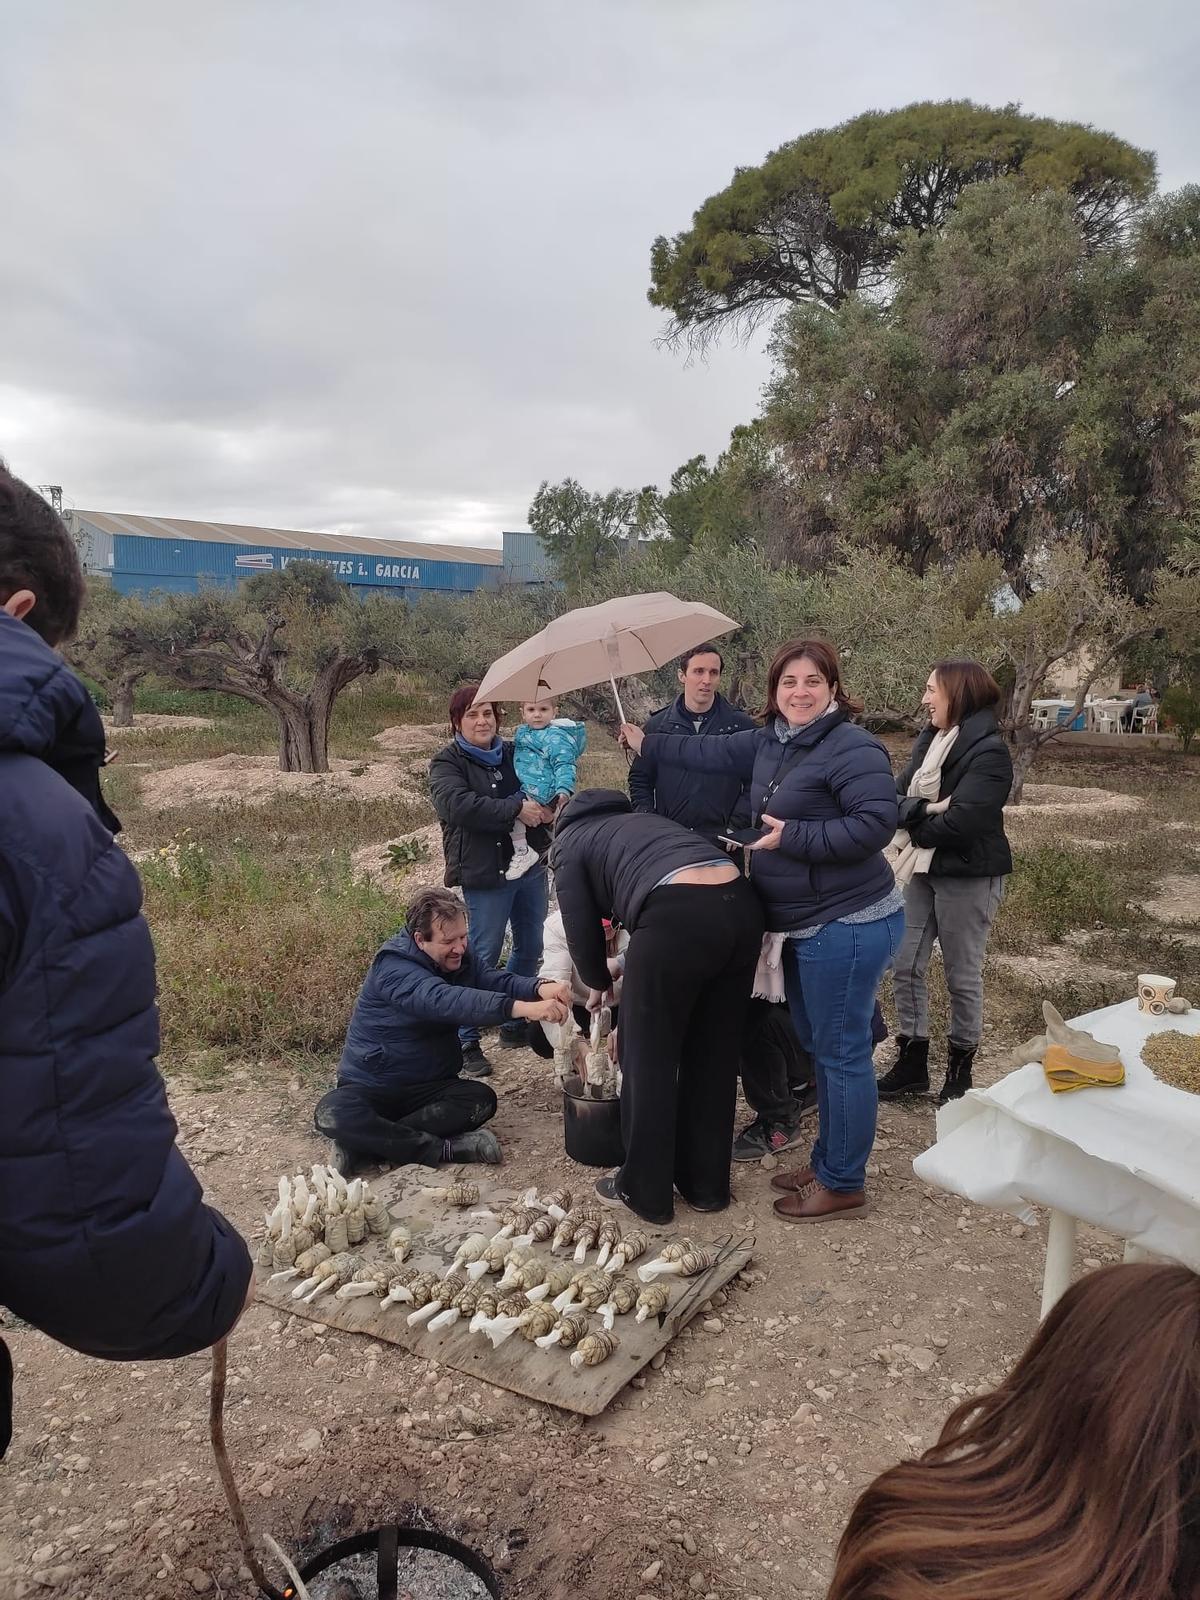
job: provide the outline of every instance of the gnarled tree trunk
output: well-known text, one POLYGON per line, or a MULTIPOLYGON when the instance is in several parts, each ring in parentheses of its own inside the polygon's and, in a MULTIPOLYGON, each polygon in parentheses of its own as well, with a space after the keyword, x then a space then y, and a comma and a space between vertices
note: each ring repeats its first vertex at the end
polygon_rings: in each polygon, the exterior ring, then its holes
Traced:
POLYGON ((328 772, 328 760, 323 740, 318 751, 310 710, 304 703, 288 704, 272 701, 272 707, 279 721, 279 767, 282 772, 328 772))
POLYGON ((134 699, 135 689, 143 674, 139 673, 135 675, 127 675, 120 680, 113 691, 111 718, 112 725, 116 727, 131 727, 134 723, 134 699))
POLYGON ((359 677, 376 673, 381 662, 377 649, 367 647, 353 654, 336 654, 317 671, 307 691, 301 692, 281 680, 280 669, 287 652, 276 640, 285 623, 285 617, 272 614, 259 638, 235 628, 181 647, 166 648, 141 642, 138 647, 148 656, 155 670, 192 688, 204 688, 238 696, 272 711, 279 725, 279 770, 318 773, 329 771, 328 732, 334 701, 340 692, 359 677))
POLYGON ((334 702, 343 689, 363 675, 373 674, 379 667, 377 652, 369 650, 354 656, 339 655, 319 670, 307 692, 302 694, 274 680, 263 695, 279 721, 280 770, 321 773, 329 771, 328 736, 334 702))

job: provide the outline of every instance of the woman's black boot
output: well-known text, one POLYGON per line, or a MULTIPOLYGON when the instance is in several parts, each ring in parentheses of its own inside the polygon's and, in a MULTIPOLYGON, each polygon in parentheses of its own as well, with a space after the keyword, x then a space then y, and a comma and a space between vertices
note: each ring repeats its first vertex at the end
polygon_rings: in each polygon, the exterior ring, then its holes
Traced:
POLYGON ((972 1086, 972 1066, 978 1047, 966 1049, 951 1044, 948 1048, 948 1067, 946 1079, 938 1097, 938 1104, 942 1105, 965 1094, 972 1086))
POLYGON ((929 1040, 897 1035, 900 1051, 894 1066, 877 1082, 878 1094, 881 1099, 887 1100, 926 1093, 929 1089, 928 1062, 929 1040))

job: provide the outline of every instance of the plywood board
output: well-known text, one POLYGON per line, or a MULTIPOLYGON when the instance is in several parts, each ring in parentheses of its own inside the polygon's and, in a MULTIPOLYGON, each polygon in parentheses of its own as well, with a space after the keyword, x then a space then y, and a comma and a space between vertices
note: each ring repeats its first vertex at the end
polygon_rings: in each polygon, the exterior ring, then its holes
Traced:
MULTIPOLYGON (((544 1352, 516 1334, 494 1349, 484 1335, 467 1333, 465 1319, 439 1332, 407 1325, 408 1306, 396 1303, 383 1310, 374 1295, 339 1301, 331 1292, 308 1304, 292 1297, 293 1281, 271 1284, 266 1270, 259 1270, 258 1299, 292 1315, 396 1345, 438 1361, 466 1375, 585 1416, 599 1414, 639 1370, 664 1348, 712 1295, 750 1262, 755 1239, 725 1235, 703 1237, 692 1228, 686 1236, 719 1252, 716 1265, 694 1278, 663 1279, 671 1286, 671 1299, 664 1317, 638 1324, 631 1314, 615 1319, 619 1348, 600 1366, 575 1370, 566 1352, 555 1346, 544 1352)), ((481 1181, 480 1207, 457 1212, 421 1190, 428 1186, 441 1187, 450 1180, 425 1168, 406 1167, 370 1185, 386 1201, 395 1221, 410 1226, 415 1244, 409 1259, 425 1270, 445 1271, 459 1243, 472 1231, 490 1232, 488 1223, 471 1218, 486 1207, 498 1213, 516 1195, 481 1181)), ((684 1228, 647 1229, 651 1242, 647 1255, 629 1269, 631 1273, 659 1252, 664 1245, 686 1235, 684 1228)), ((362 1243, 357 1249, 367 1261, 387 1258, 386 1239, 362 1243)), ((551 1257, 548 1246, 535 1249, 542 1259, 563 1261, 563 1256, 551 1257)))

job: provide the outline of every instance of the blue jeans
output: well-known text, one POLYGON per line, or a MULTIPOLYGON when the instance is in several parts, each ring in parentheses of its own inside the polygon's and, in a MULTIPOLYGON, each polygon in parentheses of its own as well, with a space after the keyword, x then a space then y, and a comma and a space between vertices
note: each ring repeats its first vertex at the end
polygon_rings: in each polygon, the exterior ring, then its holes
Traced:
POLYGON ((783 970, 789 1007, 800 1043, 812 1055, 817 1083, 819 1126, 810 1164, 819 1182, 833 1192, 858 1192, 864 1188, 866 1165, 874 1143, 877 1112, 876 1079, 872 1054, 872 1018, 879 982, 895 955, 904 930, 904 913, 900 911, 868 923, 829 923, 809 940, 786 940, 783 970))
MULTIPOLYGON (((530 977, 537 975, 543 955, 543 931, 548 909, 549 885, 546 866, 537 866, 520 878, 493 889, 463 891, 468 915, 470 943, 477 958, 493 969, 498 965, 507 929, 511 923, 512 947, 506 970, 513 974, 530 977)), ((480 1041, 480 1029, 472 1027, 458 1030, 463 1047, 480 1041)))

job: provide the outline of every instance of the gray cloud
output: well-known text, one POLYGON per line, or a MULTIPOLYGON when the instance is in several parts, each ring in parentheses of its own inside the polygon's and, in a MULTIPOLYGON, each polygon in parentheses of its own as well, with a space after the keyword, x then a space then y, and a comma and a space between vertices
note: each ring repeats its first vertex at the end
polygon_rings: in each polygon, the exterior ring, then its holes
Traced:
POLYGON ((321 0, 258 0, 184 8, 148 0, 8 0, 0 65, 0 453, 32 480, 61 482, 76 505, 479 541, 521 524, 537 481, 572 474, 597 487, 662 481, 690 454, 720 450, 732 426, 752 414, 767 369, 761 346, 723 348, 693 366, 654 346, 660 318, 645 302, 651 237, 683 227, 700 200, 787 138, 866 108, 955 95, 1090 121, 1158 151, 1165 188, 1200 175, 1200 129, 1187 67, 1200 55, 1200 25, 1186 0, 961 4, 940 0, 874 0, 822 12, 787 0, 611 0, 587 8, 521 0, 440 5, 366 0, 336 10, 321 0))

